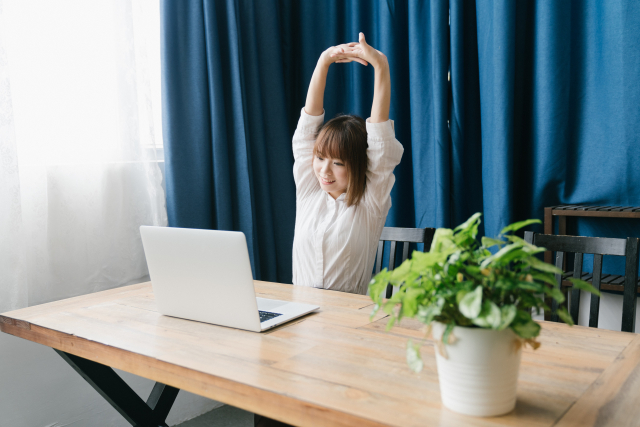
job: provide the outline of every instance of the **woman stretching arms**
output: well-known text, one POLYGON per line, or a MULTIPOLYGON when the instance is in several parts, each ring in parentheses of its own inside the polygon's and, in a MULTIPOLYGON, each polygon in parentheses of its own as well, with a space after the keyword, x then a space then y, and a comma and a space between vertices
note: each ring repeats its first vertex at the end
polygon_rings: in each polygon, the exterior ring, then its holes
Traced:
POLYGON ((294 170, 297 203, 295 233, 293 248, 293 284, 298 285, 364 294, 371 279, 376 248, 391 204, 390 193, 395 181, 393 171, 403 155, 403 147, 395 138, 393 121, 389 120, 390 94, 389 68, 386 56, 366 43, 364 35, 360 32, 359 41, 329 48, 320 57, 310 83, 306 103, 293 138, 294 170), (327 73, 331 63, 344 63, 354 61, 366 65, 371 64, 375 70, 375 84, 371 117, 367 120, 351 115, 338 116, 323 124, 324 118, 323 100, 327 73))
MULTIPOLYGON (((293 285, 306 286, 365 294, 371 277, 376 247, 391 203, 390 192, 395 181, 393 170, 400 161, 403 153, 403 147, 395 138, 393 123, 388 117, 390 102, 390 84, 389 69, 386 57, 366 43, 364 35, 360 32, 359 43, 350 43, 330 48, 321 55, 311 80, 305 105, 293 138, 294 170, 297 202, 295 233, 293 248, 293 285), (366 121, 354 115, 339 116, 323 124, 324 118, 323 99, 327 73, 331 64, 353 61, 366 65, 371 64, 375 70, 374 98, 370 118, 366 121)), ((287 424, 256 415, 255 427, 287 427, 287 424)))

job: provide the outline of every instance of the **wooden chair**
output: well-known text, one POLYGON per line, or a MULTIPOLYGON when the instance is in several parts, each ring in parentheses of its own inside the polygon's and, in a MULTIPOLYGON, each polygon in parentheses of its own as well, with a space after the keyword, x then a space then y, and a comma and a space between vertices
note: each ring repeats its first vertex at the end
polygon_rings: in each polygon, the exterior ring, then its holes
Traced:
MULTIPOLYGON (((379 242, 376 258, 374 274, 378 274, 381 270, 383 261, 385 242, 390 242, 389 260, 388 265, 388 270, 393 270, 396 266, 396 251, 398 242, 403 244, 402 255, 402 259, 400 263, 404 262, 409 256, 409 249, 410 243, 424 243, 424 247, 423 251, 428 251, 431 245, 436 228, 406 228, 384 227, 379 242)), ((392 296, 392 286, 388 284, 386 295, 387 299, 392 296)))
MULTIPOLYGON (((621 330, 627 332, 635 332, 636 303, 638 288, 638 268, 640 239, 631 237, 626 239, 537 234, 532 232, 525 232, 525 240, 530 243, 556 253, 555 263, 556 267, 563 269, 566 254, 571 253, 575 254, 573 270, 556 276, 558 288, 571 286, 571 282, 563 280, 571 277, 578 278, 590 282, 596 289, 600 290, 610 286, 611 282, 616 282, 619 290, 623 291, 623 302, 621 330), (622 256, 626 257, 624 276, 610 275, 602 276, 602 263, 604 255, 622 256), (593 273, 583 273, 583 257, 585 253, 594 255, 593 273)), ((572 287, 569 303, 569 310, 574 323, 578 322, 580 290, 572 287)), ((592 293, 591 298, 589 322, 589 327, 598 327, 599 306, 600 298, 592 293)), ((558 321, 557 311, 558 307, 557 302, 553 300, 551 321, 558 321)))

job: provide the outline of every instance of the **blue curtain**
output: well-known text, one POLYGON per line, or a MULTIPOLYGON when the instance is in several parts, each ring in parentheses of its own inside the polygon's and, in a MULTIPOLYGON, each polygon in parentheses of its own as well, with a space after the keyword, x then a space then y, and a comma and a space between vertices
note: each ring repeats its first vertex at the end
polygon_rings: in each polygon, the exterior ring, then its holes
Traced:
MULTIPOLYGON (((391 111, 398 138, 406 152, 395 172, 397 179, 387 226, 435 227, 456 225, 476 211, 484 212, 484 233, 495 236, 506 223, 527 218, 541 218, 544 206, 568 203, 640 205, 640 149, 640 3, 631 1, 515 1, 422 0, 393 1, 323 0, 297 1, 165 0, 161 2, 162 35, 163 109, 168 214, 170 226, 238 230, 245 232, 256 278, 290 283, 295 204, 290 141, 306 96, 307 86, 320 53, 329 46, 355 40, 361 30, 371 44, 389 56, 393 89, 391 111)), ((354 63, 333 65, 328 78, 325 105, 327 119, 341 112, 369 116, 373 92, 373 70, 354 63)), ((620 237, 640 234, 640 221, 579 221, 570 231, 581 234, 620 237)))
MULTIPOLYGON (((451 0, 452 103, 451 108, 454 190, 455 222, 459 222, 472 211, 484 211, 486 235, 496 235, 503 226, 515 220, 543 217, 543 207, 561 204, 580 204, 640 206, 640 36, 640 3, 632 1, 479 1, 451 0)), ((615 237, 640 236, 640 220, 569 220, 569 234, 615 237)), ((605 260, 605 271, 624 271, 622 260, 605 260)))

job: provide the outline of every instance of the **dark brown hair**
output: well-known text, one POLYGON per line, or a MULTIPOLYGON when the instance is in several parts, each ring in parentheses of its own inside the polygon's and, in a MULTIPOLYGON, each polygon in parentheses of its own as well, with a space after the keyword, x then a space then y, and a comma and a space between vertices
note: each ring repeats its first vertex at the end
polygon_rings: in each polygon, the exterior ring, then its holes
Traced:
POLYGON ((346 200, 347 206, 358 205, 365 191, 366 183, 366 173, 368 165, 368 160, 366 151, 368 147, 366 125, 365 120, 355 115, 340 115, 328 121, 319 128, 313 151, 314 155, 342 160, 345 164, 349 178, 346 193, 346 200))

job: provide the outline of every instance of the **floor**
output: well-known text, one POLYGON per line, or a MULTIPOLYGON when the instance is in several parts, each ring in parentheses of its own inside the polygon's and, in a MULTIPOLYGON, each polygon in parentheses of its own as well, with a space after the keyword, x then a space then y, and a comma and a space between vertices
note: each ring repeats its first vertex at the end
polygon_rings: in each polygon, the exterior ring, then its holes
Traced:
POLYGON ((195 418, 174 426, 175 427, 253 427, 253 413, 248 412, 228 405, 224 405, 195 418))

